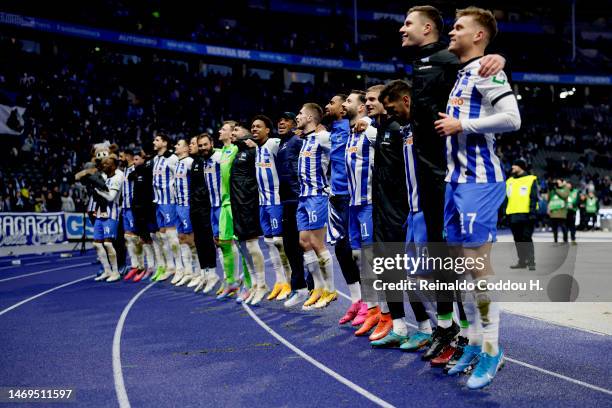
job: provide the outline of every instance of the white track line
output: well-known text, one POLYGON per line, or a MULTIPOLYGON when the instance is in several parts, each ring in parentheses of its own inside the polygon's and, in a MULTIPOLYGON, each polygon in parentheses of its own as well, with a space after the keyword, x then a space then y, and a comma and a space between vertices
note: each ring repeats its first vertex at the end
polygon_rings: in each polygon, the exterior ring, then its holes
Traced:
POLYGON ((0 267, 0 270, 22 267, 26 266, 30 266, 44 264, 54 262, 50 260, 46 260, 48 261, 43 261, 30 263, 22 264, 11 265, 0 267))
POLYGON ((610 390, 600 387, 566 376, 541 368, 537 366, 507 357, 505 357, 506 360, 513 363, 535 370, 539 372, 547 374, 567 381, 590 389, 604 393, 608 395, 612 395, 612 390, 610 390))
POLYGON ((0 283, 13 280, 22 278, 46 273, 59 270, 68 269, 81 266, 91 265, 91 262, 84 262, 86 263, 81 263, 59 267, 54 268, 37 272, 36 272, 25 274, 3 279, 0 279, 0 283))
MULTIPOLYGON (((604 393, 608 395, 612 395, 612 390, 606 389, 595 385, 560 374, 540 367, 511 358, 506 356, 505 359, 510 362, 552 376, 590 389, 604 393)), ((338 290, 338 294, 347 299, 352 300, 349 296, 339 291, 338 290)), ((406 321, 407 325, 417 329, 419 327, 406 321)))
POLYGON ((1 311, 0 312, 0 316, 24 304, 43 296, 57 290, 71 285, 82 281, 88 279, 92 278, 96 275, 89 275, 85 277, 77 279, 61 285, 52 288, 19 302, 1 311))
POLYGON ((130 405, 126 390, 122 371, 121 356, 121 336, 125 321, 129 312, 133 305, 143 293, 155 284, 157 282, 152 282, 141 290, 131 299, 122 312, 116 327, 114 334, 112 349, 112 356, 113 374, 116 393, 120 408, 129 408, 130 405))
POLYGON ((349 380, 331 369, 310 356, 277 333, 264 322, 246 305, 242 304, 243 307, 247 312, 260 326, 284 345, 298 355, 310 363, 349 388, 378 405, 385 408, 394 407, 393 405, 385 401, 349 380))

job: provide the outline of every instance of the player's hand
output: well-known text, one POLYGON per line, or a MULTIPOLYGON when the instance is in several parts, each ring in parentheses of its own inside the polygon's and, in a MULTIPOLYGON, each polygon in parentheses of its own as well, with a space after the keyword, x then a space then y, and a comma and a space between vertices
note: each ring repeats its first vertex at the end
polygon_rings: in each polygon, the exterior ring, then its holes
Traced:
POLYGON ((478 74, 482 77, 488 77, 492 75, 495 75, 501 71, 505 66, 506 62, 505 58, 498 54, 491 54, 483 56, 480 62, 480 68, 478 74))
POLYGON ((244 141, 246 146, 250 148, 258 147, 257 146, 257 145, 253 140, 249 139, 245 139, 244 141))
POLYGON ((439 135, 444 136, 449 136, 457 134, 463 131, 460 120, 448 116, 447 114, 439 112, 438 115, 442 118, 434 122, 435 128, 439 135))
POLYGON ((360 121, 357 121, 353 128, 354 133, 360 133, 364 131, 365 131, 368 126, 368 124, 367 122, 363 120, 358 120, 360 121))

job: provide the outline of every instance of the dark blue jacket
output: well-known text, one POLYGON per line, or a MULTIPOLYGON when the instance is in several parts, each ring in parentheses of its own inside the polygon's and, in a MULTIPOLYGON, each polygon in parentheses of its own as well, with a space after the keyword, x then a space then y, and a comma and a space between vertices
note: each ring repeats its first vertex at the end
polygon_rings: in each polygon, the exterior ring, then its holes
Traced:
POLYGON ((280 185, 280 191, 279 191, 281 203, 297 203, 300 192, 298 169, 298 158, 302 147, 303 141, 300 137, 292 134, 291 136, 282 137, 276 159, 276 164, 280 185))
POLYGON ((348 180, 345 155, 346 153, 346 146, 351 133, 348 119, 340 119, 333 123, 330 130, 331 149, 330 156, 330 163, 331 177, 330 179, 331 191, 333 195, 349 195, 348 184, 348 180))

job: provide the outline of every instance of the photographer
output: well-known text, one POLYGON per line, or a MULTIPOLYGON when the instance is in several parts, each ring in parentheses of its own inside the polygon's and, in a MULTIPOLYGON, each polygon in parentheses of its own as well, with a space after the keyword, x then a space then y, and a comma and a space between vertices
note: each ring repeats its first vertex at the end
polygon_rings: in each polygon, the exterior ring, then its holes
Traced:
POLYGON ((554 242, 558 243, 558 229, 561 228, 563 235, 564 244, 568 242, 568 236, 566 224, 567 214, 567 199, 570 193, 567 183, 562 179, 558 179, 549 187, 548 206, 548 214, 550 218, 551 227, 553 231, 554 242))

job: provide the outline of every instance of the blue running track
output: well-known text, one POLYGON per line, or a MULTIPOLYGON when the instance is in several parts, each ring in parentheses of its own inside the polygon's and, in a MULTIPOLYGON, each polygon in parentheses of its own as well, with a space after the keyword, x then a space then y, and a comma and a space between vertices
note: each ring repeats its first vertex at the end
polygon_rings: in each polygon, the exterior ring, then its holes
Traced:
MULTIPOLYGON (((345 294, 323 311, 284 310, 281 302, 263 302, 261 307, 243 308, 233 300, 217 301, 211 296, 193 293, 191 289, 174 287, 167 283, 96 283, 92 277, 99 269, 92 251, 85 255, 65 259, 55 255, 22 257, 22 265, 11 265, 12 258, 0 258, 0 387, 50 387, 75 389, 76 402, 51 406, 117 407, 286 406, 296 407, 335 406, 399 406, 472 407, 477 406, 612 407, 612 369, 607 356, 612 355, 612 337, 564 327, 510 314, 503 314, 500 338, 509 358, 491 386, 481 391, 470 391, 465 387, 466 377, 449 377, 419 360, 421 355, 392 350, 372 350, 367 339, 354 337, 352 327, 338 327, 337 321, 349 304, 345 294)), ((344 294, 348 293, 340 271, 336 269, 337 288, 344 294)), ((40 407, 40 403, 19 403, 18 407, 40 407)), ((267 280, 271 283, 274 275, 267 264, 267 280)))

